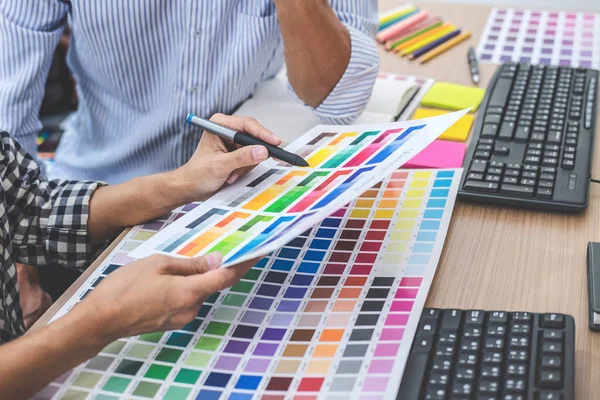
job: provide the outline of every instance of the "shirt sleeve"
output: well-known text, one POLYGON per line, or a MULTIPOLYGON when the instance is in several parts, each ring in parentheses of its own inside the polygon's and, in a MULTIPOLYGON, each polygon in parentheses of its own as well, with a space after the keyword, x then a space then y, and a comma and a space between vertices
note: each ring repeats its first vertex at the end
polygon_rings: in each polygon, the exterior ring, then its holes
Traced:
POLYGON ((36 137, 42 126, 38 116, 45 91, 45 84, 52 61, 54 52, 64 29, 69 8, 68 2, 59 0, 0 0, 0 52, 0 129, 10 132, 35 159, 37 155, 36 137))
MULTIPOLYGON (((351 56, 347 67, 342 77, 324 101, 313 112, 326 124, 348 124, 358 117, 364 110, 369 100, 379 69, 379 58, 375 40, 375 36, 378 26, 378 11, 377 0, 331 0, 330 4, 335 13, 348 30, 351 42, 351 56)), ((289 84, 288 89, 290 93, 297 101, 301 101, 289 84)))
POLYGON ((88 232, 89 206, 91 197, 96 189, 104 183, 96 182, 68 181, 48 181, 40 178, 40 171, 35 161, 24 151, 22 147, 6 133, 2 131, 1 138, 0 166, 9 226, 9 231, 12 237, 13 251, 12 255, 15 261, 38 266, 54 263, 58 263, 67 267, 82 269, 88 265, 98 249, 92 246, 88 232))

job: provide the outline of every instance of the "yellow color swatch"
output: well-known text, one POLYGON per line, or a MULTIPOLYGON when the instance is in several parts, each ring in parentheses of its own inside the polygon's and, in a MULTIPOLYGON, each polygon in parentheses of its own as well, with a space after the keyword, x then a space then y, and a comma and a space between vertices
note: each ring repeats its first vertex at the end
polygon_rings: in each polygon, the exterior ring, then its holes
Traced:
POLYGON ((361 218, 365 219, 368 218, 370 211, 370 209, 353 209, 351 213, 351 217, 356 218, 361 218))
POLYGON ((407 241, 411 239, 412 231, 394 231, 391 235, 391 239, 394 240, 403 241, 407 241))
POLYGON ((370 208, 373 206, 374 202, 374 200, 372 199, 360 199, 356 201, 356 205, 354 206, 361 208, 370 208))
POLYGON ((429 179, 431 176, 431 171, 418 171, 413 174, 414 179, 429 179))
MULTIPOLYGON (((474 116, 471 114, 466 114, 440 136, 439 139, 446 140, 465 142, 467 139, 474 121, 474 116)), ((413 116, 414 120, 442 115, 448 113, 448 111, 428 108, 418 108, 413 116)))
POLYGON ((424 188, 428 186, 429 181, 427 180, 412 180, 410 184, 410 187, 413 188, 424 188))
POLYGON ((324 160, 328 159, 330 155, 331 155, 336 151, 338 150, 338 147, 332 146, 326 146, 317 152, 308 159, 306 160, 309 164, 312 167, 316 167, 321 164, 324 160))
POLYGON ((420 208, 422 204, 422 199, 414 199, 410 200, 405 200, 403 203, 403 208, 407 208, 411 209, 416 208, 420 208))
POLYGON ((377 219, 390 219, 392 218, 394 214, 394 210, 386 210, 380 209, 375 212, 375 214, 374 218, 377 219))
POLYGON ((412 189, 414 190, 409 190, 407 193, 407 197, 412 198, 423 198, 425 195, 425 190, 417 189, 412 189))
MULTIPOLYGON (((396 225, 395 223, 395 228, 399 230, 401 229, 404 230, 412 230, 415 224, 415 220, 410 220, 406 219, 408 220, 397 220, 396 225)), ((404 211, 403 209, 401 212, 404 211)))
POLYGON ((416 219, 418 216, 418 210, 414 209, 404 209, 400 210, 398 218, 401 219, 416 219))
POLYGON ((400 264, 404 261, 405 257, 406 256, 402 253, 388 253, 383 255, 382 260, 384 263, 389 264, 400 264))
POLYGON ((396 200, 381 200, 379 204, 379 208, 390 209, 394 209, 397 207, 398 201, 396 200))
POLYGON ((405 252, 408 247, 408 242, 402 241, 391 241, 388 243, 387 250, 390 252, 405 252))

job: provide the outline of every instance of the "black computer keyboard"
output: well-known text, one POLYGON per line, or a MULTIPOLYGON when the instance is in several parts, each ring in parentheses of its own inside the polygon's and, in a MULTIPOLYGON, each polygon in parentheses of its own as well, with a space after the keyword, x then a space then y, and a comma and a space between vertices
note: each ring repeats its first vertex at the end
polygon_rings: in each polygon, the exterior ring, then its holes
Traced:
POLYGON ((598 71, 565 67, 539 66, 509 63, 500 66, 491 82, 478 114, 471 143, 465 161, 465 173, 460 184, 459 197, 466 199, 506 205, 570 212, 581 211, 587 207, 593 143, 596 119, 598 71))
POLYGON ((397 396, 398 400, 438 399, 551 400, 569 400, 574 398, 574 359, 575 327, 573 317, 562 314, 537 314, 524 312, 477 311, 425 309, 422 315, 397 396))

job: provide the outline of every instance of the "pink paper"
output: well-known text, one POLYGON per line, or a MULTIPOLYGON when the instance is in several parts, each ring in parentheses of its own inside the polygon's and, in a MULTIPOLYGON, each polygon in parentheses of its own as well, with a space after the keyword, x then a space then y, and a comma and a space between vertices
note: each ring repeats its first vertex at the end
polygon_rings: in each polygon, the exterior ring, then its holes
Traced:
POLYGON ((424 150, 408 162, 402 168, 412 169, 423 168, 437 168, 441 169, 446 168, 458 168, 462 166, 466 150, 466 145, 461 142, 448 141, 440 140, 436 140, 424 150))

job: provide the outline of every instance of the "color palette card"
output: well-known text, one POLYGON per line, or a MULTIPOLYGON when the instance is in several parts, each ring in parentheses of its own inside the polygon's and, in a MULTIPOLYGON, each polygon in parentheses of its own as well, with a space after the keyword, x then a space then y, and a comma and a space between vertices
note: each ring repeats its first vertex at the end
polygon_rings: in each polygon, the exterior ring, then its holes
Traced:
POLYGON ((490 14, 478 46, 478 52, 481 62, 495 63, 514 62, 524 62, 536 64, 592 68, 596 69, 600 68, 600 13, 546 11, 508 8, 510 9, 494 8, 490 14))
MULTIPOLYGON (((454 204, 462 170, 412 171, 398 170, 315 226, 302 233, 251 269, 238 284, 208 298, 195 319, 180 330, 147 334, 119 340, 106 347, 100 354, 63 375, 37 395, 35 399, 165 399, 174 400, 209 399, 395 399, 418 322, 438 263, 454 204)), ((125 247, 119 246, 63 308, 61 315, 79 301, 107 275, 132 259, 120 257, 125 247)), ((150 240, 157 229, 180 215, 132 231, 123 244, 150 240)))
POLYGON ((264 255, 281 247, 334 212, 389 175, 424 149, 465 114, 467 110, 420 120, 373 125, 337 126, 318 126, 285 148, 304 157, 311 166, 306 168, 291 167, 273 160, 264 162, 243 178, 222 190, 136 249, 132 256, 140 258, 156 253, 185 257, 193 257, 217 251, 223 255, 225 267, 264 255))

